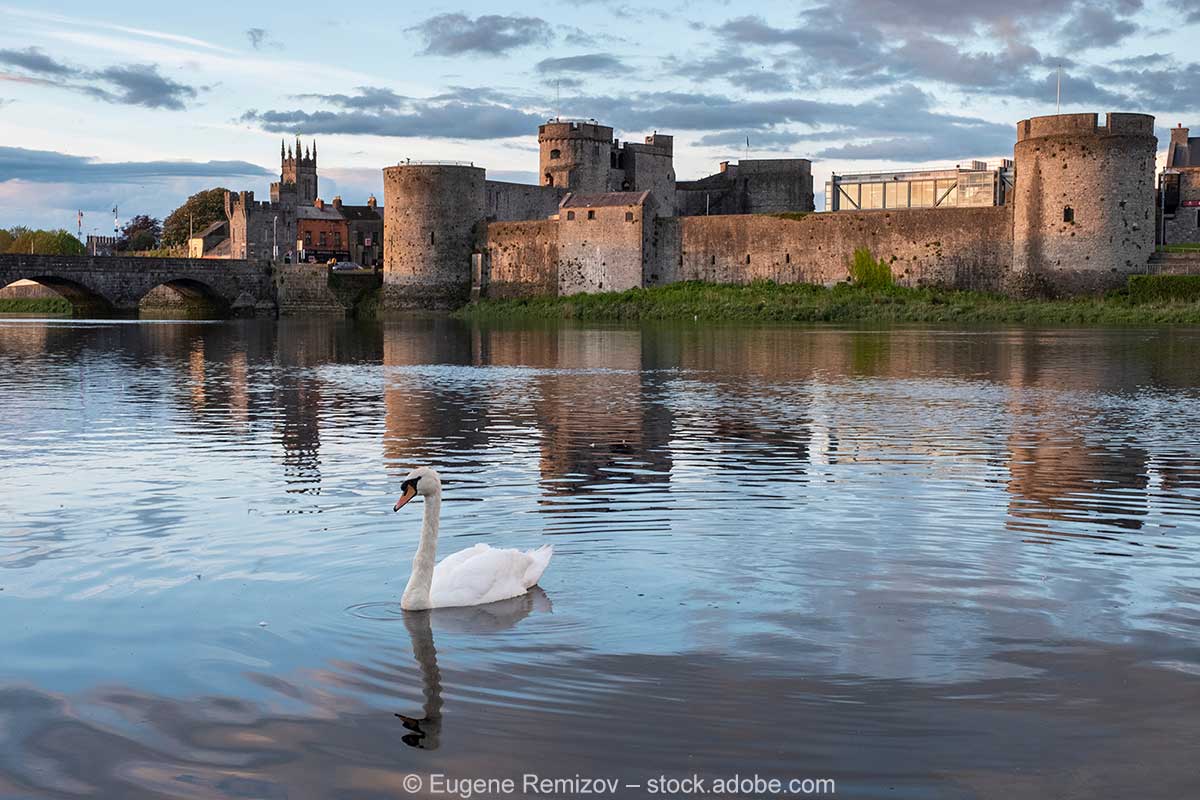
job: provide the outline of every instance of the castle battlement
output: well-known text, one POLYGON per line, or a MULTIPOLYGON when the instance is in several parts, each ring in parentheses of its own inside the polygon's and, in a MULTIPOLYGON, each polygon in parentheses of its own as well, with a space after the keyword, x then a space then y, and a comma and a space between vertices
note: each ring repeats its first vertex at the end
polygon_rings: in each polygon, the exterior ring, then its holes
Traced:
POLYGON ((1099 123, 1099 115, 1095 113, 1067 114, 1050 115, 1030 118, 1017 123, 1017 141, 1055 136, 1098 135, 1128 135, 1149 136, 1153 135, 1154 118, 1152 115, 1111 112, 1105 115, 1104 125, 1099 123))

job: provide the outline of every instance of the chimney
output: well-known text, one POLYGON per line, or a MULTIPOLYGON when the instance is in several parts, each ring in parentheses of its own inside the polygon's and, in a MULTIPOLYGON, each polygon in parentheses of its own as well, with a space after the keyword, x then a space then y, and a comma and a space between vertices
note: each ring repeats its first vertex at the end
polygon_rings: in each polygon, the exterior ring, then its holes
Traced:
POLYGON ((730 161, 723 161, 719 163, 719 171, 724 174, 728 169, 730 161))
POLYGON ((340 209, 342 206, 342 198, 339 196, 334 196, 332 203, 335 209, 340 209))
POLYGON ((318 209, 323 210, 324 208, 324 200, 318 197, 314 202, 314 206, 318 209))
POLYGON ((377 201, 374 195, 370 195, 367 201, 367 206, 372 209, 377 208, 377 201))
POLYGON ((1181 122, 1176 129, 1171 129, 1171 136, 1170 140, 1172 144, 1178 144, 1184 146, 1188 144, 1189 128, 1183 128, 1181 122))

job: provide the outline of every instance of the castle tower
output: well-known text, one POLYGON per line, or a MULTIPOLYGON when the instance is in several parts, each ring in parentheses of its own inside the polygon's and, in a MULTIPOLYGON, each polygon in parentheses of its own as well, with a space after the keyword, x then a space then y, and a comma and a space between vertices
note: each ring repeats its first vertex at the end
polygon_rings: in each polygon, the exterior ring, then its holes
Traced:
POLYGON ((464 304, 469 299, 471 280, 471 258, 476 249, 479 226, 486 218, 485 169, 471 166, 442 164, 397 165, 383 170, 385 195, 383 253, 384 303, 387 308, 451 308, 464 304))
POLYGON ((315 139, 312 144, 311 152, 302 151, 301 142, 297 136, 294 154, 289 147, 285 153, 283 142, 281 145, 281 181, 283 185, 291 184, 296 187, 297 202, 302 205, 312 205, 318 196, 318 185, 315 139))
POLYGON ((613 128, 590 121, 556 121, 538 126, 540 177, 539 183, 567 189, 573 192, 587 194, 600 193, 623 187, 610 187, 610 171, 619 166, 614 163, 613 128))
POLYGON ((1153 133, 1154 117, 1140 114, 1109 113, 1100 125, 1096 114, 1067 114, 1031 118, 1018 123, 1015 156, 1013 287, 1018 292, 1043 286, 1063 293, 1097 292, 1124 285, 1128 274, 1143 270, 1155 247, 1154 173, 1157 141, 1153 133))

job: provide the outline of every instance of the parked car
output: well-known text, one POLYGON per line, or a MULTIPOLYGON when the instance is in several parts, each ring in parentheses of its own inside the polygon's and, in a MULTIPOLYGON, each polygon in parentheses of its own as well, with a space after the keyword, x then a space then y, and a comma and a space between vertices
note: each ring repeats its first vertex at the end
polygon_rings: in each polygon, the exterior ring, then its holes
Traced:
POLYGON ((331 264, 331 269, 337 271, 358 270, 362 268, 357 263, 344 261, 339 261, 331 264))

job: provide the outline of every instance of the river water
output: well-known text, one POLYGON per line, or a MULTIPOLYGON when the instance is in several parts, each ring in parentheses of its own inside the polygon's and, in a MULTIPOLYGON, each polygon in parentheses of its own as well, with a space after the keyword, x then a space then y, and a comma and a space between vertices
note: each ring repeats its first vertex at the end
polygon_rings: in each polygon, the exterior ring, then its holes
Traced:
MULTIPOLYGON (((620 797, 644 797, 661 777, 834 779, 839 798, 1186 797, 1200 785, 1200 330, 861 330, 761 327, 481 327, 437 318, 371 325, 337 321, 219 323, 0 320, 0 797, 365 798, 441 795, 434 781, 513 777, 520 797, 524 778, 618 778, 620 797), (398 607, 420 526, 419 503, 392 514, 402 475, 416 464, 435 464, 445 480, 441 556, 481 541, 503 547, 556 546, 540 592, 497 606, 406 615, 398 607)), ((581 797, 563 784, 546 796, 581 797)))

